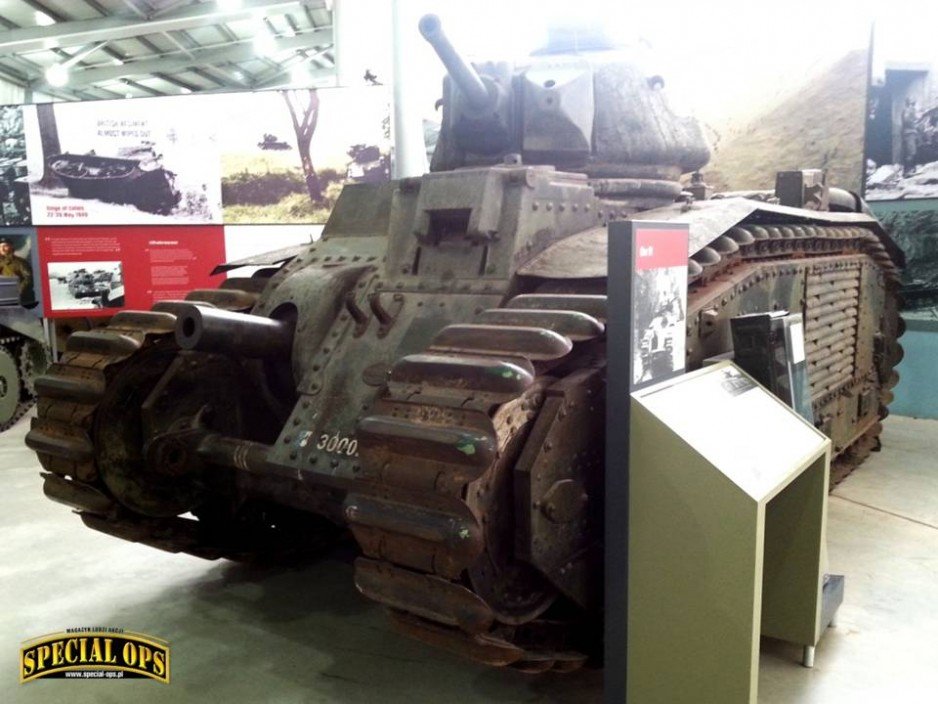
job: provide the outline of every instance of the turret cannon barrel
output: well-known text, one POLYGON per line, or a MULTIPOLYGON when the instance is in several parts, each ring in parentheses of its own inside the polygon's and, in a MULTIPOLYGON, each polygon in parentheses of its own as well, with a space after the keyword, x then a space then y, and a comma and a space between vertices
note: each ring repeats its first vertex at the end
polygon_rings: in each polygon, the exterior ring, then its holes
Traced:
POLYGON ((175 340, 181 349, 230 354, 252 358, 290 358, 294 331, 291 323, 260 316, 239 313, 191 304, 178 308, 175 332, 175 340))
POLYGON ((490 106, 493 102, 493 98, 479 74, 455 49, 443 31, 440 19, 437 15, 429 14, 423 16, 419 22, 419 29, 423 37, 428 41, 442 61, 452 79, 458 86, 469 105, 480 110, 490 106))

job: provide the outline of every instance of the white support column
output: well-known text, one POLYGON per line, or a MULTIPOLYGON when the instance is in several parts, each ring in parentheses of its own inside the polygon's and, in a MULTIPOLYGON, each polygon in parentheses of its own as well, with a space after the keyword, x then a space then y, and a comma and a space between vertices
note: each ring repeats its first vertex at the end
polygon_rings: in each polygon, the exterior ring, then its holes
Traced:
POLYGON ((392 124, 395 149, 394 178, 423 175, 428 169, 423 132, 423 114, 422 95, 416 84, 421 79, 420 60, 420 49, 424 42, 417 28, 422 8, 419 0, 392 0, 393 102, 392 124))
POLYGON ((333 46, 336 70, 336 82, 338 86, 349 86, 357 83, 353 75, 352 58, 355 50, 353 12, 347 0, 332 0, 332 9, 333 46))

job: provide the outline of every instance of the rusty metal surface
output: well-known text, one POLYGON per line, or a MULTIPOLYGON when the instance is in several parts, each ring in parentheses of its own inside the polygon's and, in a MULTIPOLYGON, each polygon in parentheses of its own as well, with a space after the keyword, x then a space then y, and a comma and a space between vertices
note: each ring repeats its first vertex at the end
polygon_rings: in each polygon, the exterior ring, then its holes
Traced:
MULTIPOLYGON (((341 527, 359 544, 354 583, 362 593, 387 607, 395 627, 426 642, 487 664, 530 672, 569 671, 583 665, 599 648, 606 312, 606 224, 615 218, 635 217, 691 223, 687 322, 687 368, 731 350, 730 319, 735 315, 785 309, 803 313, 814 416, 833 442, 835 482, 875 450, 901 356, 897 290, 902 257, 869 215, 794 208, 739 198, 662 205, 679 193, 679 165, 700 155, 677 142, 654 144, 655 132, 636 141, 598 110, 602 138, 596 154, 555 141, 540 151, 531 141, 521 151, 534 156, 562 151, 577 174, 540 163, 498 162, 501 145, 468 157, 467 168, 344 190, 319 242, 265 258, 282 266, 258 279, 230 280, 224 287, 157 304, 152 311, 120 313, 104 328, 72 335, 63 357, 37 385, 40 411, 27 438, 47 473, 46 495, 78 511, 85 525, 116 537, 171 551, 231 559, 329 543, 341 527), (675 161, 626 158, 634 153, 670 155, 675 161)), ((550 97, 546 84, 496 65, 482 70, 482 85, 521 86, 533 96, 550 97)), ((595 73, 605 101, 635 84, 635 75, 622 68, 595 73)), ((573 91, 585 90, 588 67, 571 64, 573 91)), ((563 113, 569 127, 584 133, 590 115, 563 113)), ((506 104, 520 96, 495 96, 496 123, 506 104)), ((445 140, 437 164, 467 155, 448 153, 445 140)))
MULTIPOLYGON (((862 213, 811 211, 769 204, 744 198, 728 198, 698 202, 688 205, 673 205, 642 212, 641 219, 659 220, 690 225, 690 254, 694 254, 740 225, 789 222, 793 224, 863 227, 889 247, 889 256, 901 264, 901 255, 876 219, 862 213)), ((607 275, 607 244, 605 228, 592 228, 559 241, 520 267, 518 274, 548 278, 582 278, 603 277, 607 275)), ((778 238, 789 238, 795 234, 779 232, 778 238)))

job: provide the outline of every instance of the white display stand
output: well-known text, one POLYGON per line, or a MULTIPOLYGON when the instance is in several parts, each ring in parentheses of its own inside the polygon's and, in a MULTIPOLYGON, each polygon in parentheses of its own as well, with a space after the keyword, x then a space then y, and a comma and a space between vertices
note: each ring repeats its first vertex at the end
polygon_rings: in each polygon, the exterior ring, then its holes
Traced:
POLYGON ((830 440, 731 363, 723 362, 633 393, 631 407, 627 685, 628 701, 637 704, 730 704, 756 701, 760 634, 803 645, 807 662, 822 632, 821 612, 830 440))

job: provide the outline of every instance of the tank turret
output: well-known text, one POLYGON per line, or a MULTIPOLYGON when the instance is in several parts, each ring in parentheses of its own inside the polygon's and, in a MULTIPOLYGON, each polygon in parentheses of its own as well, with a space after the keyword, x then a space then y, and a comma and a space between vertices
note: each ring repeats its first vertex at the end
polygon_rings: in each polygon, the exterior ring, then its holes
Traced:
POLYGON ((548 164, 567 171, 578 171, 599 178, 668 178, 674 180, 680 175, 700 168, 709 160, 709 150, 697 121, 674 114, 663 95, 664 80, 658 75, 646 75, 635 58, 596 31, 552 31, 548 44, 524 61, 512 64, 504 62, 471 64, 460 55, 446 37, 438 17, 429 14, 420 21, 420 31, 439 56, 449 73, 444 81, 443 118, 440 139, 430 167, 434 171, 501 162, 516 153, 524 164, 548 164))
POLYGON ((419 25, 447 66, 443 128, 431 174, 389 182, 346 185, 317 243, 226 264, 222 270, 261 265, 251 278, 229 277, 219 289, 190 291, 185 301, 159 301, 151 311, 121 311, 103 328, 72 334, 61 360, 36 384, 41 403, 26 441, 40 456, 46 496, 71 507, 95 530, 174 552, 235 559, 286 557, 331 543, 346 530, 358 545, 353 584, 363 595, 387 606, 395 628, 433 645, 493 666, 511 666, 527 672, 572 671, 598 655, 603 614, 602 583, 608 250, 607 223, 634 216, 690 228, 687 298, 645 294, 634 325, 644 331, 637 367, 644 374, 683 357, 689 370, 731 351, 731 319, 748 313, 782 310, 802 312, 812 411, 818 427, 832 438, 832 478, 842 477, 875 448, 901 356, 897 290, 902 255, 861 202, 833 195, 822 172, 785 173, 776 192, 714 199, 700 177, 685 194, 678 177, 706 163, 707 150, 696 122, 676 116, 666 105, 660 77, 649 76, 597 32, 568 27, 522 63, 467 63, 451 47, 434 16, 419 25))

